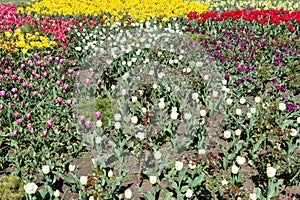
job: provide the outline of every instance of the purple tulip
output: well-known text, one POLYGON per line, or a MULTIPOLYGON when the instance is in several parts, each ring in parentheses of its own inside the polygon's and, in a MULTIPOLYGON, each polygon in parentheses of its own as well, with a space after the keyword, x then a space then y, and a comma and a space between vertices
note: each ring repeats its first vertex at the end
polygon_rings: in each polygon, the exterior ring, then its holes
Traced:
POLYGON ((246 82, 247 81, 251 78, 250 77, 248 74, 245 78, 246 82))
POLYGON ((41 66, 42 62, 38 61, 36 61, 36 66, 41 66))
POLYGON ((92 127, 92 122, 88 121, 85 123, 86 128, 89 129, 92 127))
POLYGON ((296 105, 287 103, 287 105, 286 103, 287 110, 292 111, 297 109, 297 106, 296 105))
POLYGON ((72 100, 67 100, 65 101, 66 105, 71 105, 72 104, 72 100))
POLYGON ((102 81, 100 80, 98 80, 97 85, 100 86, 102 85, 102 81))
POLYGON ((23 121, 21 120, 23 119, 17 119, 16 122, 18 125, 21 125, 23 121))
POLYGON ((18 80, 21 81, 23 80, 23 77, 19 76, 18 75, 18 80))
POLYGON ((237 81, 238 84, 241 84, 242 82, 241 78, 240 80, 239 78, 237 81))
POLYGON ((17 79, 16 75, 12 75, 11 78, 13 81, 17 79))
POLYGON ((56 103, 61 104, 62 103, 62 99, 63 98, 59 97, 56 99, 56 103))
POLYGON ((47 120, 46 122, 46 126, 49 128, 51 128, 53 124, 53 121, 51 120, 47 120))
POLYGON ((70 152, 73 148, 71 144, 69 147, 68 145, 68 150, 70 150, 70 152))
POLYGON ((14 112, 13 116, 15 117, 13 118, 18 118, 19 114, 18 112, 14 112))
POLYGON ((12 136, 15 137, 19 136, 18 135, 18 130, 17 132, 16 130, 12 132, 12 136))
POLYGON ((22 64, 19 66, 23 69, 25 69, 25 65, 23 64, 22 64))
POLYGON ((28 84, 28 88, 31 89, 33 88, 33 84, 29 83, 31 84, 28 84))
POLYGON ((95 118, 98 119, 101 117, 101 112, 98 111, 94 113, 95 118))
POLYGON ((26 87, 28 83, 27 82, 23 82, 21 85, 22 87, 26 87))
POLYGON ((5 97, 6 96, 6 92, 4 91, 0 91, 0 95, 1 97, 5 97))
POLYGON ((37 53, 34 53, 33 56, 33 58, 38 59, 39 57, 37 53))
POLYGON ((28 119, 32 118, 31 117, 31 114, 29 113, 28 113, 24 116, 28 119))
POLYGON ((69 69, 68 72, 68 74, 73 74, 74 71, 71 69, 69 69))
POLYGON ((36 91, 34 91, 33 94, 34 97, 37 97, 38 96, 38 92, 36 91))
POLYGON ((41 132, 41 136, 44 137, 46 137, 48 134, 49 133, 45 130, 41 132))
POLYGON ((16 88, 12 88, 11 92, 12 90, 12 93, 16 94, 14 93, 18 93, 18 89, 16 88))
POLYGON ((63 88, 65 91, 69 90, 69 86, 68 85, 64 85, 63 88))
POLYGON ((91 81, 92 80, 86 79, 85 80, 86 85, 90 85, 91 81))
POLYGON ((278 85, 274 88, 277 90, 280 90, 281 88, 282 87, 278 85))
POLYGON ((4 72, 6 74, 10 74, 11 71, 9 69, 5 69, 4 72))
POLYGON ((85 119, 85 116, 79 116, 79 121, 80 123, 84 123, 85 119))
POLYGON ((56 81, 56 83, 59 87, 61 83, 58 79, 58 81, 56 81))
POLYGON ((51 57, 50 58, 49 56, 48 61, 50 64, 53 60, 53 58, 51 57))
POLYGON ((60 57, 59 59, 59 57, 55 57, 54 61, 57 62, 59 62, 60 57))

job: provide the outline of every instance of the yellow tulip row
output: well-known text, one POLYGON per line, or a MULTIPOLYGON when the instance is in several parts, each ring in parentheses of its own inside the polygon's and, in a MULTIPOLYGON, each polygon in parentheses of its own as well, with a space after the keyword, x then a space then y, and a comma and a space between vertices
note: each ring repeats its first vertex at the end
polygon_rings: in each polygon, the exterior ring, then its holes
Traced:
POLYGON ((208 3, 199 2, 195 1, 175 0, 95 0, 43 0, 41 1, 33 0, 32 4, 27 6, 26 10, 28 14, 34 13, 35 14, 56 14, 65 16, 67 15, 74 16, 78 15, 91 16, 102 16, 108 19, 109 22, 116 22, 125 18, 127 18, 133 21, 148 21, 152 18, 167 21, 171 18, 183 16, 185 17, 188 12, 193 11, 197 11, 198 13, 202 13, 209 10, 210 6, 208 3))
POLYGON ((21 29, 17 29, 13 34, 7 30, 2 37, 0 34, 0 49, 13 53, 17 52, 20 50, 24 55, 30 50, 35 48, 40 49, 44 48, 48 48, 57 44, 53 41, 49 41, 48 38, 47 38, 43 36, 39 36, 39 34, 37 31, 35 34, 27 33, 23 33, 22 34, 21 29))

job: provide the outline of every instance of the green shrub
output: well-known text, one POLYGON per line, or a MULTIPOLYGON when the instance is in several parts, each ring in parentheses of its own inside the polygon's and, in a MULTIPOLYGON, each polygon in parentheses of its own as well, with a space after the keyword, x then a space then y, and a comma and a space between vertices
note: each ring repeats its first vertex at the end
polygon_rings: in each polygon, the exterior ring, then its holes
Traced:
POLYGON ((13 175, 9 175, 9 176, 6 175, 0 178, 0 194, 1 200, 21 200, 26 199, 25 195, 24 184, 22 180, 18 177, 13 175))

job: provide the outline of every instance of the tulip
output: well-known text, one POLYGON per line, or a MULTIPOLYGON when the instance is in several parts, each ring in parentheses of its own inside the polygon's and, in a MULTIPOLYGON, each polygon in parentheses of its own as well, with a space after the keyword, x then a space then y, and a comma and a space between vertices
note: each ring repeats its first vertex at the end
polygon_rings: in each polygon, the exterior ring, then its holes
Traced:
POLYGON ((96 119, 99 119, 101 116, 101 112, 97 111, 97 113, 96 111, 94 115, 96 119))
POLYGON ((35 194, 38 188, 38 186, 34 183, 29 183, 25 185, 24 188, 24 189, 26 193, 32 195, 30 194, 35 194))
POLYGON ((47 120, 46 122, 46 126, 49 128, 51 128, 53 124, 53 121, 51 120, 47 120))

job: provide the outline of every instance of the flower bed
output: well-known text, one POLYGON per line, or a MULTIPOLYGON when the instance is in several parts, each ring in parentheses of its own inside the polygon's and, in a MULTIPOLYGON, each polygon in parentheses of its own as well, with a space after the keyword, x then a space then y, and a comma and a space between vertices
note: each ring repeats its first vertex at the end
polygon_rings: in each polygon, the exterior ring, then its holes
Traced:
MULTIPOLYGON (((210 2, 206 3, 174 1, 110 2, 67 2, 66 1, 34 1, 24 9, 10 4, 0 4, 0 145, 1 149, 0 168, 3 173, 11 173, 23 179, 27 199, 70 199, 72 195, 76 199, 137 199, 141 197, 153 199, 271 199, 276 196, 285 199, 299 198, 295 192, 299 186, 300 105, 299 92, 299 42, 300 38, 298 4, 277 2, 252 5, 252 2, 233 2, 229 4, 210 2), (84 160, 92 165, 89 171, 73 163, 83 151, 92 155, 84 160), (271 7, 262 10, 256 8, 261 6, 271 7), (291 10, 279 9, 289 5, 291 10)), ((24 191, 15 190, 15 196, 24 196, 24 191)), ((0 187, 0 194, 10 195, 6 191, 2 192, 0 187)), ((0 183, 5 185, 6 177, 0 183)))

